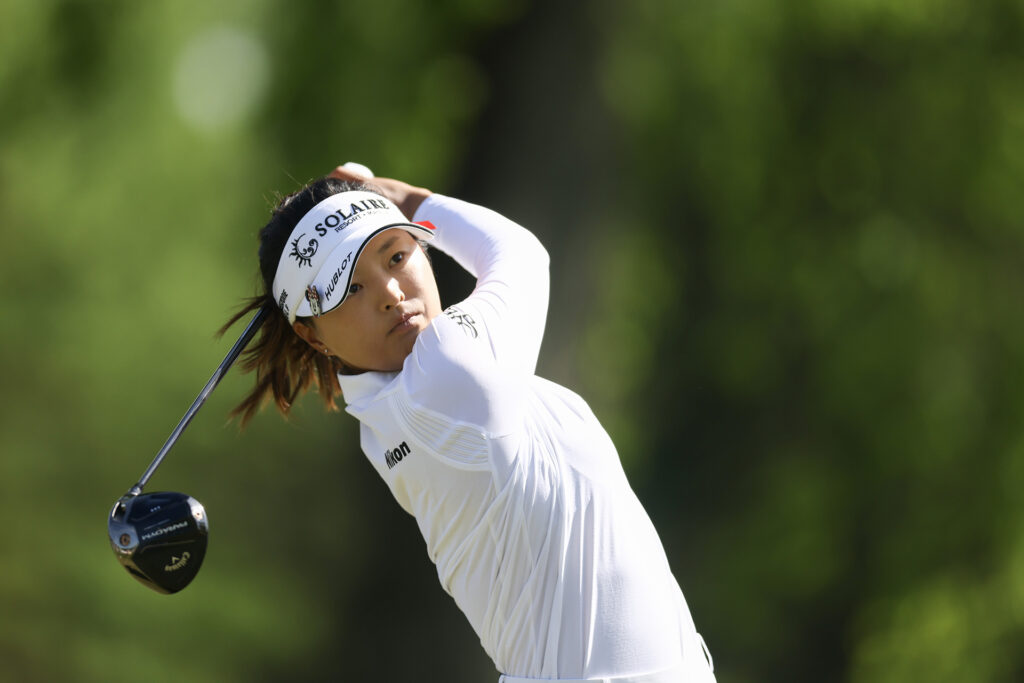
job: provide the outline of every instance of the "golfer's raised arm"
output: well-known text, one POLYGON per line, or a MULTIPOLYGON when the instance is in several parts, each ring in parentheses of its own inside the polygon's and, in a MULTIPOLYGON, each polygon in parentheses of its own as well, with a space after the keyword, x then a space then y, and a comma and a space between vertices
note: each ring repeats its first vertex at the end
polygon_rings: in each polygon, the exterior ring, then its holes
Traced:
POLYGON ((415 215, 415 221, 429 221, 437 226, 437 234, 433 245, 450 255, 477 280, 475 289, 463 304, 483 320, 478 321, 487 327, 495 358, 532 374, 535 369, 545 324, 549 295, 549 257, 544 247, 532 233, 494 211, 468 202, 433 193, 423 201, 415 215))

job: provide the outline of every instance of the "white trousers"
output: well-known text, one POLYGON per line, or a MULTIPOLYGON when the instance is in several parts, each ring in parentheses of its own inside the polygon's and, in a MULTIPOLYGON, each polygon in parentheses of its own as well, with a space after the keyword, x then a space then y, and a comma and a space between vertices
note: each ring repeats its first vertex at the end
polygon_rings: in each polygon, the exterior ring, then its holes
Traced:
POLYGON ((693 630, 691 641, 685 649, 684 660, 677 665, 663 671, 634 675, 580 679, 543 679, 519 677, 503 675, 499 678, 499 683, 536 683, 540 681, 555 680, 561 683, 716 683, 712 658, 701 636, 693 630))

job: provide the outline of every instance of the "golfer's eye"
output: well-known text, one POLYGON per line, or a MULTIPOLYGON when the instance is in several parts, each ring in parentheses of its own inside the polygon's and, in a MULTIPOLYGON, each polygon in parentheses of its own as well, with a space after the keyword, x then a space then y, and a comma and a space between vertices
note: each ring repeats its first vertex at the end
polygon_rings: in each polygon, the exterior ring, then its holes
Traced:
POLYGON ((348 289, 348 295, 352 295, 358 292, 363 286, 359 284, 351 284, 348 289))
POLYGON ((391 264, 396 265, 404 260, 404 256, 405 256, 404 252, 397 252, 392 256, 391 260, 391 264))

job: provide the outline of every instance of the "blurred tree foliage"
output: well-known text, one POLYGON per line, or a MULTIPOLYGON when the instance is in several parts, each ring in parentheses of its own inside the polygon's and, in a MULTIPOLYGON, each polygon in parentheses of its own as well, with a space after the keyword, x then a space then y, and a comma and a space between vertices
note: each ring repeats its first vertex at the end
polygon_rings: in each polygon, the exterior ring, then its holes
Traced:
MULTIPOLYGON (((269 412, 241 434, 223 418, 251 380, 234 374, 219 388, 150 485, 195 494, 212 515, 212 549, 196 583, 169 599, 136 586, 110 556, 102 523, 110 504, 133 483, 230 344, 209 336, 255 286, 255 235, 276 197, 347 159, 497 208, 537 231, 553 253, 554 287, 542 373, 580 391, 613 433, 632 480, 660 530, 697 622, 716 657, 719 681, 1008 681, 1024 679, 1024 329, 1024 5, 1006 0, 747 2, 448 0, 434 3, 235 0, 221 2, 11 1, 0 6, 0 268, 4 379, 0 408, 0 681, 170 681, 403 680, 438 671, 437 680, 480 681, 497 677, 462 616, 440 589, 415 528, 362 460, 353 423, 306 400, 287 424, 269 412)), ((439 257, 439 277, 453 298, 468 285, 439 257)))
POLYGON ((612 338, 628 340, 615 367, 643 369, 643 379, 598 377, 593 388, 611 410, 628 410, 641 445, 634 458, 668 536, 693 609, 721 663, 721 680, 1004 681, 1024 679, 1024 594, 1021 480, 1024 258, 1024 6, 1014 2, 833 2, 639 3, 605 7, 599 21, 607 41, 600 72, 602 90, 617 122, 624 191, 608 209, 622 213, 597 251, 627 277, 605 280, 616 309, 634 311, 633 322, 595 310, 589 364, 599 366, 612 338))

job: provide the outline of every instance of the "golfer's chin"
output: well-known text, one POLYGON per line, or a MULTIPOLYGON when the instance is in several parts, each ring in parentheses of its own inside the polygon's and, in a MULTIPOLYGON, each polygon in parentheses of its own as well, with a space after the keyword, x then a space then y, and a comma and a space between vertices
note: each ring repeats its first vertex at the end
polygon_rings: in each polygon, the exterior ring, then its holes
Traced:
POLYGON ((365 369, 357 370, 363 372, 369 370, 380 372, 398 372, 402 370, 406 359, 411 353, 421 330, 409 331, 400 336, 386 341, 381 350, 386 352, 365 365, 365 369))
POLYGON ((404 366, 406 358, 411 354, 417 339, 422 330, 418 329, 411 331, 402 336, 399 340, 398 355, 392 371, 400 371, 404 366))

